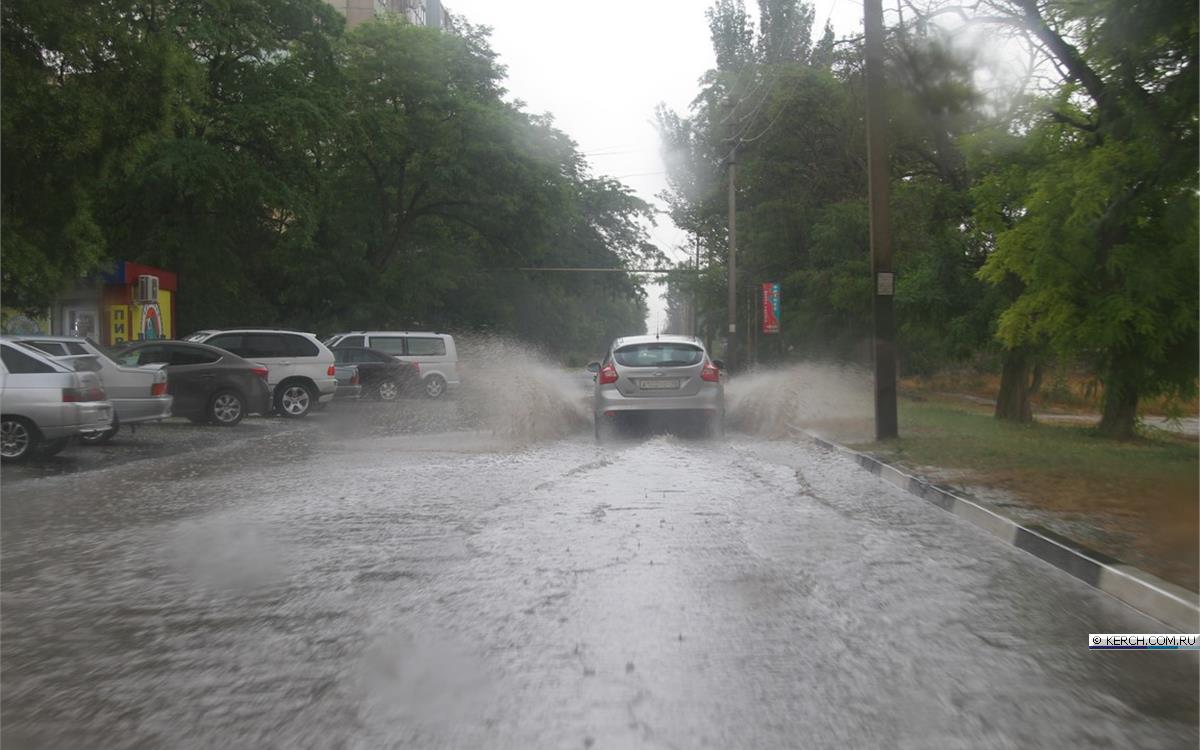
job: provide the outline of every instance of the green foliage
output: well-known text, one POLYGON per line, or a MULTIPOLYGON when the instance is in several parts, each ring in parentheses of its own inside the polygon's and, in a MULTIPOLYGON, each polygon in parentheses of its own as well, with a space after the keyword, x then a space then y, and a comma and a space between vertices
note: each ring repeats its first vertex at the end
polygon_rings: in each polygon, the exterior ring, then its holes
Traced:
MULTIPOLYGON (((760 2, 760 31, 750 64, 732 76, 725 65, 710 73, 688 116, 660 110, 658 123, 667 149, 670 189, 665 196, 675 223, 693 232, 703 244, 706 270, 698 280, 671 279, 675 310, 695 292, 713 332, 725 330, 723 315, 712 312, 725 309, 726 190, 724 156, 729 152, 730 127, 738 138, 738 265, 745 292, 758 282, 781 281, 783 347, 803 355, 865 358, 870 352, 872 291, 866 186, 866 136, 862 120, 863 85, 856 50, 838 56, 829 30, 816 45, 812 40, 812 6, 790 0, 760 2), (741 102, 731 113, 726 100, 741 102)), ((889 103, 895 140, 893 234, 902 365, 909 370, 925 371, 969 357, 986 344, 994 302, 974 275, 984 257, 968 224, 972 206, 965 161, 955 139, 975 121, 971 67, 931 37, 897 39, 888 62, 895 82, 889 103)), ((719 61, 734 35, 716 31, 741 28, 741 5, 720 1, 709 12, 719 61)), ((747 314, 738 327, 745 331, 754 323, 747 314)))
POLYGON ((13 1, 3 7, 3 291, 6 304, 35 308, 106 260, 124 258, 162 266, 180 273, 179 318, 180 332, 211 325, 275 324, 328 331, 353 326, 425 326, 515 333, 559 351, 599 349, 612 335, 642 330, 646 295, 629 274, 556 276, 518 272, 520 266, 639 266, 662 259, 643 228, 651 209, 616 181, 592 177, 573 143, 546 118, 531 116, 503 99, 503 75, 483 31, 461 21, 453 35, 385 19, 345 32, 341 16, 322 0, 167 0, 148 5, 129 0, 90 4, 80 13, 71 3, 13 1))
POLYGON ((1015 297, 999 318, 997 336, 1008 347, 1046 345, 1066 355, 1085 358, 1104 385, 1104 430, 1122 438, 1132 436, 1138 398, 1165 394, 1187 398, 1195 392, 1198 329, 1197 260, 1197 15, 1155 0, 1134 3, 1050 4, 1042 12, 1053 21, 1077 29, 1078 48, 1060 60, 1080 83, 1064 85, 1052 101, 1038 102, 1023 135, 1007 137, 1014 158, 978 185, 979 224, 990 236, 995 248, 979 275, 991 284, 1019 287, 1015 297))

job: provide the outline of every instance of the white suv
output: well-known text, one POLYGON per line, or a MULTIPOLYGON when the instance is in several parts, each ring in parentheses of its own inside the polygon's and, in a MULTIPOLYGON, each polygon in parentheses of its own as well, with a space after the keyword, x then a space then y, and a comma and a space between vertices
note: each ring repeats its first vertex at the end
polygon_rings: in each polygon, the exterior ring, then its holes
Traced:
POLYGON ((271 389, 275 412, 286 417, 304 417, 318 403, 326 403, 334 398, 337 389, 334 354, 311 333, 274 329, 226 329, 198 331, 184 340, 203 343, 223 349, 243 358, 266 366, 268 370, 268 385, 271 389))
POLYGON ((419 365, 420 386, 425 396, 437 399, 460 388, 461 384, 456 346, 453 337, 448 334, 429 332, 387 331, 356 331, 332 335, 324 342, 332 349, 344 347, 365 347, 388 354, 401 361, 419 365))

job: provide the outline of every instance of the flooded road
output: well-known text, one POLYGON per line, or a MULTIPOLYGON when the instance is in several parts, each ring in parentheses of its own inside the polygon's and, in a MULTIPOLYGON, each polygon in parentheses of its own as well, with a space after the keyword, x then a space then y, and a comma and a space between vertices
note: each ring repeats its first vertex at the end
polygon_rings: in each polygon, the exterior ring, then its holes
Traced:
MULTIPOLYGON (((118 465, 68 455, 61 470, 6 470, 2 490, 3 747, 505 748, 1068 747, 1193 748, 1198 743, 1196 654, 1086 651, 1088 632, 1161 632, 1165 627, 810 444, 735 433, 717 443, 660 436, 596 447, 585 424, 562 436, 514 442, 494 429, 388 430, 371 407, 296 423, 262 419, 232 439, 158 450, 118 465)), ((149 442, 176 427, 167 424, 138 433, 149 442)))

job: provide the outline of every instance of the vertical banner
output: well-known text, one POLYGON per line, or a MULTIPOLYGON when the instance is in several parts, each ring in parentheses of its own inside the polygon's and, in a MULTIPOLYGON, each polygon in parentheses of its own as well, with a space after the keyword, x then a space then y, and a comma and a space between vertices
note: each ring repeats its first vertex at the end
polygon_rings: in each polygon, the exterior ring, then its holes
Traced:
POLYGON ((767 334, 778 334, 780 329, 780 283, 762 283, 762 333, 767 334))

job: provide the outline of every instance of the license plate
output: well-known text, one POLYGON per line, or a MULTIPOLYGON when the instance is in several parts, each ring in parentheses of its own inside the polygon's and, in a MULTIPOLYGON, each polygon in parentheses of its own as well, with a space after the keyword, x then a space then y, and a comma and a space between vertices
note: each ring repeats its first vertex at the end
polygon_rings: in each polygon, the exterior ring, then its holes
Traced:
POLYGON ((640 380, 639 387, 644 390, 671 390, 679 388, 679 379, 657 379, 655 380, 640 380))

